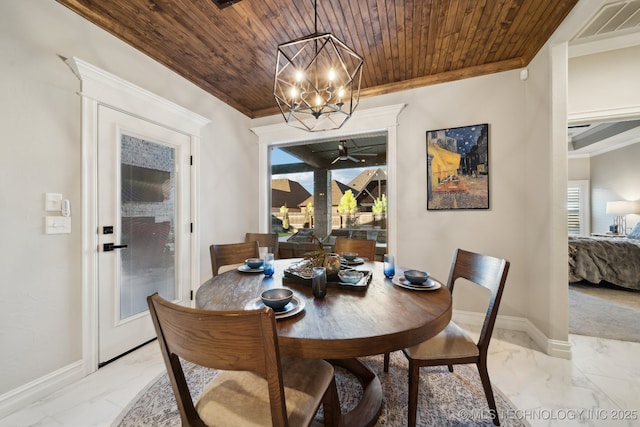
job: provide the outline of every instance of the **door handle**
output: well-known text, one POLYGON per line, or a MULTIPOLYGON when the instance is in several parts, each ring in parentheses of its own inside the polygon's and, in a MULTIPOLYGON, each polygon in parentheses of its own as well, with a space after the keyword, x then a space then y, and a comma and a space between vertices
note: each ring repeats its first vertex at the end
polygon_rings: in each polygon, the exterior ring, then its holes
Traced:
POLYGON ((112 243, 104 243, 103 247, 103 251, 105 252, 112 251, 116 249, 128 248, 126 247, 129 245, 116 245, 112 243))

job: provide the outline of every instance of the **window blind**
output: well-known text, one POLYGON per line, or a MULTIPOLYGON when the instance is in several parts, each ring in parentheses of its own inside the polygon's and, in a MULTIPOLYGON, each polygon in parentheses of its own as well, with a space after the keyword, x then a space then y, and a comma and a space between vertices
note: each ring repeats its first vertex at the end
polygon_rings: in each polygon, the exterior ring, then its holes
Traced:
POLYGON ((581 190, 578 186, 574 188, 568 188, 567 197, 567 210, 568 232, 569 235, 577 235, 581 234, 581 190))

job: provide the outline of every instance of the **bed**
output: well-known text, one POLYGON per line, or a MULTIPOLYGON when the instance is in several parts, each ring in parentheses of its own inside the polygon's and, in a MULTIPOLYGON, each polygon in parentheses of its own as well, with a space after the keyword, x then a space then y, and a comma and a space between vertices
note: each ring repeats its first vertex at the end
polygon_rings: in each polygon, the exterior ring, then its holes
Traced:
POLYGON ((640 290, 640 239, 625 237, 585 237, 569 236, 568 244, 569 258, 569 282, 576 282, 587 281, 593 284, 598 284, 603 281, 629 289, 640 290))

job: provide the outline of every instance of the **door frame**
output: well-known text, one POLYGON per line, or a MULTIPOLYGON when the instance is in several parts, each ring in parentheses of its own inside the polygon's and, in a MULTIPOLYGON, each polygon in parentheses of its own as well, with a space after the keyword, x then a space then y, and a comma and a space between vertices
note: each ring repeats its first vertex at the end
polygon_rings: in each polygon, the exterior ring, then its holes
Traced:
POLYGON ((77 58, 73 57, 65 61, 81 81, 81 95, 82 183, 82 350, 85 376, 98 370, 98 249, 99 241, 97 217, 97 178, 98 106, 101 105, 173 130, 189 136, 192 161, 190 172, 190 199, 191 221, 194 225, 191 238, 190 252, 190 290, 197 289, 199 276, 199 234, 196 229, 199 222, 199 148, 201 130, 210 120, 77 58))

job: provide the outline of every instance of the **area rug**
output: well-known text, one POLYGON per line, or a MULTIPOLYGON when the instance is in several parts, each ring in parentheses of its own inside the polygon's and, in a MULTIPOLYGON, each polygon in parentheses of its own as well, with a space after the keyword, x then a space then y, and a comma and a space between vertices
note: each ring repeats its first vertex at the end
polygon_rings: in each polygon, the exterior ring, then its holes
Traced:
MULTIPOLYGON (((418 426, 494 426, 488 414, 488 408, 482 386, 475 365, 461 365, 454 367, 453 374, 445 367, 421 368, 418 416, 418 426)), ((127 427, 152 426, 157 427, 180 426, 180 418, 168 378, 164 373, 137 396, 112 425, 114 427, 127 427)), ((387 374, 382 372, 383 357, 379 356, 368 357, 360 359, 371 367, 380 377, 385 398, 379 419, 375 426, 404 426, 407 422, 407 361, 399 351, 391 354, 390 370, 387 374)), ((337 385, 343 412, 353 408, 360 399, 362 389, 350 373, 340 368, 336 368, 337 385)), ((494 393, 502 426, 528 426, 529 424, 515 416, 518 412, 508 399, 493 385, 494 393)), ((217 372, 183 362, 191 393, 194 397, 198 395, 206 384, 217 372)), ((321 408, 317 417, 322 418, 321 408)))
POLYGON ((640 292, 606 286, 598 286, 580 283, 569 284, 569 333, 611 339, 636 342, 640 342, 640 298, 640 292))

